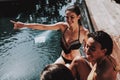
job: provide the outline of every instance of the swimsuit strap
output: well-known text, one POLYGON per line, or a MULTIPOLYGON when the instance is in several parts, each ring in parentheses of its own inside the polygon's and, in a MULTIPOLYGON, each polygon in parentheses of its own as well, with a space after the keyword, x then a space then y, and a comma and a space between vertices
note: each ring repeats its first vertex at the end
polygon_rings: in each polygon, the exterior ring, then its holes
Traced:
POLYGON ((62 36, 64 37, 62 37, 64 40, 64 44, 66 44, 68 46, 64 36, 64 34, 68 28, 68 26, 64 31, 62 36))
MULTIPOLYGON (((78 41, 80 38, 80 28, 79 26, 78 37, 78 41)), ((68 27, 64 30, 63 35, 64 41, 65 39, 64 34, 68 28, 68 27)))
POLYGON ((80 38, 80 27, 79 25, 79 29, 78 33, 79 31, 78 36, 78 41, 80 38))
POLYGON ((64 60, 65 64, 68 63, 70 64, 72 61, 73 60, 69 60, 65 58, 61 55, 62 59, 64 60))

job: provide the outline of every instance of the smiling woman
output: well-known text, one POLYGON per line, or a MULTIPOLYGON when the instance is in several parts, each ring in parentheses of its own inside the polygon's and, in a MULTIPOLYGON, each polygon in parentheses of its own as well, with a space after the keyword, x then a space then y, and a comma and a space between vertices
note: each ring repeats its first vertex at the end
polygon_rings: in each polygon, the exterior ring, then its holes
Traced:
MULTIPOLYGON (((13 25, 9 20, 11 19, 17 21, 21 21, 27 23, 35 23, 54 24, 54 23, 63 21, 64 23, 64 18, 59 13, 61 10, 61 8, 65 8, 66 10, 66 5, 69 4, 67 1, 75 1, 76 0, 39 0, 40 2, 36 5, 34 6, 38 7, 35 9, 36 11, 30 14, 27 14, 23 12, 19 12, 19 9, 16 9, 20 5, 15 3, 10 2, 11 5, 16 5, 16 7, 12 7, 13 8, 6 6, 4 9, 1 7, 1 13, 3 13, 7 10, 10 12, 5 12, 6 13, 2 15, 0 15, 4 18, 0 18, 0 27, 0 33, 2 32, 4 33, 0 34, 0 79, 3 80, 39 80, 39 74, 43 68, 46 64, 53 63, 60 55, 61 51, 63 52, 65 51, 62 51, 60 46, 61 44, 61 34, 60 30, 55 30, 48 32, 48 35, 46 34, 47 32, 43 30, 36 30, 25 28, 20 29, 16 30, 13 30, 13 25), (45 39, 45 42, 43 43, 39 43, 41 38, 41 36, 43 36, 42 38, 43 42, 45 39), (38 43, 34 43, 35 38, 38 43), (10 15, 10 18, 8 18, 11 13, 13 13, 11 17, 10 15), (32 18, 32 21, 30 21, 30 18, 32 18), (53 4, 52 5, 52 1, 55 3, 53 4), (45 33, 45 35, 41 35, 45 33), (37 44, 39 45, 34 45, 37 44), (36 38, 37 36, 37 40, 36 38)), ((80 25, 76 28, 77 25, 73 26, 73 28, 70 28, 67 24, 67 28, 63 35, 64 35, 63 40, 63 42, 65 37, 65 41, 72 44, 73 45, 79 45, 78 41, 78 37, 80 41, 81 43, 83 39, 82 33, 83 34, 85 29, 86 33, 88 30, 80 25), (72 38, 68 36, 70 32, 72 32, 71 34, 72 38), (71 30, 73 29, 74 31, 71 30), (80 34, 79 33, 80 30, 80 34), (80 35, 80 37, 77 36, 79 36, 80 35), (74 39, 73 37, 74 35, 74 39)), ((76 15, 74 12, 70 12, 75 19, 78 19, 76 15)), ((71 20, 69 22, 72 26, 71 22, 73 22, 74 24, 74 19, 70 19, 72 18, 69 16, 67 17, 71 20)), ((76 50, 74 46, 74 50, 72 51, 73 50, 70 51, 73 52, 79 51, 79 49, 76 50)), ((29 12, 26 8, 26 11, 24 12, 29 12)), ((1 3, 0 7, 1 5, 5 3, 1 3)), ((81 18, 81 14, 79 17, 81 18)), ((65 44, 67 43, 62 42, 65 44)), ((31 1, 36 1, 34 0, 33 0, 31 1)), ((8 4, 7 1, 6 4, 8 4)), ((21 7, 24 8, 24 6, 21 7)), ((18 0, 14 0, 16 1, 18 0)))
POLYGON ((103 80, 101 79, 106 80, 116 80, 117 78, 117 72, 118 72, 117 68, 117 64, 115 58, 114 58, 111 56, 113 48, 113 42, 111 37, 110 36, 110 35, 103 31, 97 31, 95 32, 89 33, 88 36, 84 50, 86 54, 86 55, 85 59, 84 57, 76 57, 73 61, 69 67, 73 74, 76 79, 77 77, 77 80, 103 80), (83 73, 84 72, 86 73, 83 73))
POLYGON ((60 42, 62 50, 61 55, 55 62, 56 63, 60 63, 64 64, 69 63, 69 65, 76 56, 81 56, 79 48, 81 47, 82 42, 86 39, 86 35, 89 33, 88 29, 87 29, 84 27, 82 25, 80 21, 81 19, 81 13, 80 9, 78 5, 76 5, 72 4, 74 5, 70 5, 66 8, 65 12, 66 22, 59 22, 52 24, 46 24, 34 23, 30 23, 16 22, 11 20, 11 21, 14 25, 14 29, 18 29, 26 27, 28 28, 40 30, 56 30, 61 32, 62 34, 62 36, 60 42))

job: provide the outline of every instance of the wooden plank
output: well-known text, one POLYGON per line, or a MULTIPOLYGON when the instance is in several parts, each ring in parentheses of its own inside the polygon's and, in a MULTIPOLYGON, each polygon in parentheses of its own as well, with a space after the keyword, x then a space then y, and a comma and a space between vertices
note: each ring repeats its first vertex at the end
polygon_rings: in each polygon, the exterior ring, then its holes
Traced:
POLYGON ((96 30, 102 30, 110 34, 114 42, 114 46, 112 56, 114 56, 117 62, 118 62, 118 64, 120 69, 120 58, 119 60, 120 56, 120 4, 118 4, 114 1, 108 0, 85 0, 86 4, 87 5, 91 20, 93 24, 93 26, 95 29, 96 30))

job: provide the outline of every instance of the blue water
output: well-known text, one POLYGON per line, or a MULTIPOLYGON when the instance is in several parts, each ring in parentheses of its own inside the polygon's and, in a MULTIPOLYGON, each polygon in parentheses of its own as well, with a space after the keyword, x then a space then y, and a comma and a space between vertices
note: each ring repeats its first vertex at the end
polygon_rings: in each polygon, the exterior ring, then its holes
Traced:
MULTIPOLYGON (((76 1, 74 0, 54 0, 55 4, 47 2, 50 0, 42 0, 40 3, 35 5, 35 8, 27 8, 27 11, 19 12, 19 10, 16 14, 17 9, 13 10, 13 4, 13 3, 12 2, 12 6, 10 9, 12 10, 11 13, 7 11, 6 12, 5 14, 1 12, 0 15, 0 80, 39 80, 40 78, 40 74, 45 65, 53 63, 60 55, 61 52, 60 43, 61 34, 60 31, 54 31, 50 30, 44 31, 45 30, 39 31, 41 30, 36 30, 25 28, 20 29, 18 30, 14 30, 13 28, 13 24, 9 21, 10 19, 18 21, 33 23, 41 23, 48 24, 55 23, 60 21, 64 21, 64 11, 67 5, 72 4, 76 1), (9 16, 8 13, 10 14, 9 16), (12 14, 12 18, 11 16, 12 14)), ((83 11, 82 15, 84 16, 83 18, 84 26, 88 28, 88 26, 84 11, 81 6, 81 10, 83 11)), ((17 5, 18 7, 18 4, 14 3, 14 5, 17 5)), ((8 5, 10 3, 8 3, 4 5, 8 5)), ((1 8, 1 5, 0 5, 0 9, 2 12, 1 8)), ((4 4, 0 2, 2 5, 4 4)), ((9 8, 7 7, 5 6, 5 8, 9 8)))
POLYGON ((59 57, 60 51, 61 50, 59 46, 59 35, 60 33, 56 31, 49 31, 48 30, 49 34, 41 35, 41 34, 45 32, 46 31, 36 31, 28 29, 25 29, 20 31, 16 34, 15 35, 11 35, 11 37, 7 38, 7 37, 2 40, 0 48, 0 80, 39 80, 39 76, 40 72, 46 64, 48 64, 52 63, 59 57), (40 42, 39 42, 35 40, 36 38, 39 34, 42 36, 45 36, 47 40, 44 41, 42 38, 42 42, 39 37, 40 42))
MULTIPOLYGON (((60 55, 61 52, 60 43, 59 43, 61 35, 60 31, 50 31, 52 30, 44 31, 36 30, 25 28, 17 30, 14 30, 13 28, 13 24, 9 22, 10 19, 15 20, 21 21, 23 22, 27 22, 31 23, 32 22, 49 24, 54 23, 59 21, 63 21, 64 19, 61 14, 56 14, 56 12, 58 12, 63 8, 61 7, 66 5, 61 3, 57 6, 54 6, 54 5, 51 7, 46 6, 46 8, 42 6, 39 4, 35 5, 36 7, 36 11, 31 13, 27 14, 24 12, 19 13, 11 17, 11 16, 13 12, 9 15, 8 16, 1 14, 0 15, 0 80, 39 80, 40 78, 40 74, 41 70, 45 67, 45 65, 53 63, 60 55), (42 10, 41 8, 43 7, 44 9, 42 10), (57 15, 54 15, 55 14, 57 15)), ((8 2, 7 4, 9 4, 8 2)))

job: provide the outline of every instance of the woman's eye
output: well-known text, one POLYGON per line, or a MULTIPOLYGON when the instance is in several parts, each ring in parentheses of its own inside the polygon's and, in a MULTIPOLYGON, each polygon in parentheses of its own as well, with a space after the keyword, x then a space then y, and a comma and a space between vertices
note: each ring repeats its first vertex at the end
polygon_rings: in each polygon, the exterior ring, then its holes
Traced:
POLYGON ((72 16, 65 16, 66 19, 70 19, 68 18, 73 19, 75 18, 72 16))
POLYGON ((91 52, 96 51, 95 47, 89 46, 90 45, 85 45, 86 48, 89 48, 89 51, 93 51, 91 52))
POLYGON ((74 19, 74 17, 71 17, 71 19, 74 19))
POLYGON ((90 48, 90 51, 96 51, 95 48, 90 48))

